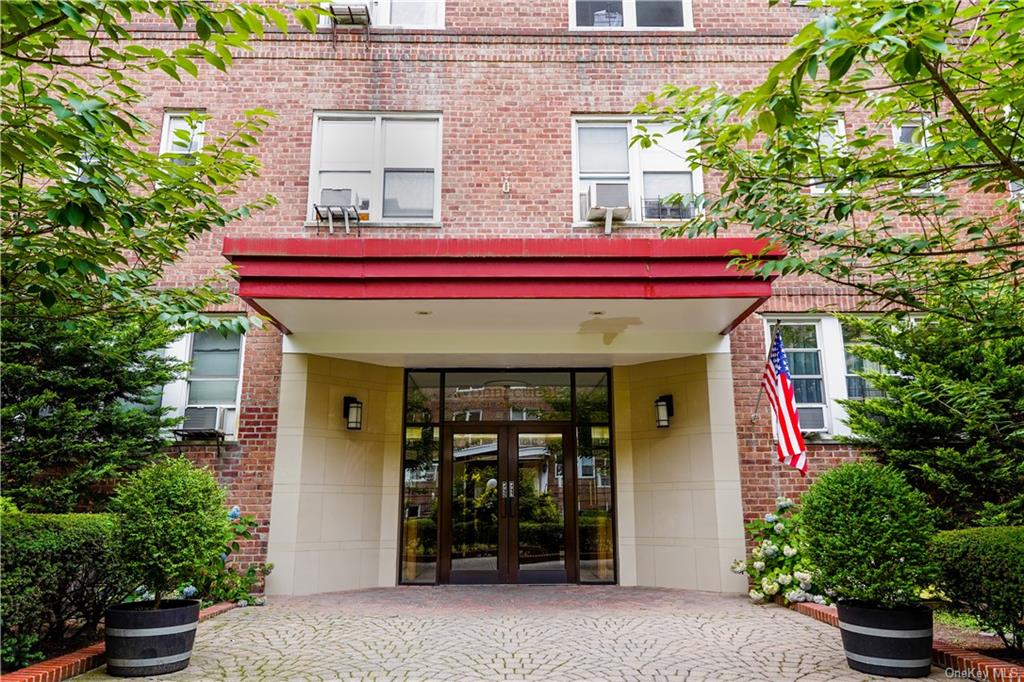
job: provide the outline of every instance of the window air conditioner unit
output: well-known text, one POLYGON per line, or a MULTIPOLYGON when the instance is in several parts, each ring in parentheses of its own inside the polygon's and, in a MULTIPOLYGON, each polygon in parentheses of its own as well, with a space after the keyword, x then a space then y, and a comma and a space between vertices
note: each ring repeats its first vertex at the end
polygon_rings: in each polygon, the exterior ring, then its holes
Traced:
POLYGON ((335 25, 358 25, 369 26, 371 23, 371 2, 367 1, 363 2, 359 1, 347 2, 330 3, 329 6, 331 16, 335 25))
POLYGON ((590 221, 605 220, 605 234, 611 234, 611 225, 613 220, 625 221, 630 217, 629 196, 629 184, 622 182, 595 182, 589 188, 587 192, 581 194, 581 213, 584 219, 590 221))
POLYGON ((314 209, 318 223, 327 221, 330 233, 334 232, 334 220, 340 220, 344 222, 346 233, 350 232, 350 222, 354 220, 357 224, 360 220, 359 210, 360 199, 357 193, 349 188, 337 189, 324 187, 321 191, 320 203, 314 204, 314 209))
POLYGON ((223 408, 215 406, 207 407, 189 407, 185 409, 183 422, 179 428, 174 431, 176 435, 186 438, 223 438, 224 434, 223 427, 223 408))

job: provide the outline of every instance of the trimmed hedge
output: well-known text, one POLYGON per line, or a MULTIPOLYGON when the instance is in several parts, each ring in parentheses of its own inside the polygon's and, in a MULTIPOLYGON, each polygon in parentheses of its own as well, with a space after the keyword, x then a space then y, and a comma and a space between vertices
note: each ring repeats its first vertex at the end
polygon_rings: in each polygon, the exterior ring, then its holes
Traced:
POLYGON ((61 649, 68 640, 80 634, 95 632, 107 606, 124 598, 136 586, 117 554, 114 537, 116 525, 113 517, 103 514, 37 514, 9 512, 0 515, 3 539, 0 549, 0 616, 3 632, 1 652, 4 671, 24 666, 44 657, 44 652, 61 649))
POLYGON ((931 544, 940 568, 938 586, 958 611, 974 616, 980 623, 996 632, 1009 648, 1024 649, 1024 527, 986 527, 940 532, 931 544))
POLYGON ((933 514, 924 495, 910 486, 899 471, 868 461, 843 464, 818 478, 801 497, 803 530, 807 557, 816 570, 815 579, 839 601, 857 601, 884 608, 891 608, 918 602, 921 591, 932 584, 936 569, 927 545, 934 535, 933 514))

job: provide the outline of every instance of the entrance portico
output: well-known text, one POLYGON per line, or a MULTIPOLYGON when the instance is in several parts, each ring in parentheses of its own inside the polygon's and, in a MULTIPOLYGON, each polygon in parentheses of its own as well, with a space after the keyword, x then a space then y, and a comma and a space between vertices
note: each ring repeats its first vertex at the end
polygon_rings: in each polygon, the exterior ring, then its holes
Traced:
POLYGON ((227 239, 224 254, 238 267, 239 294, 285 330, 268 559, 277 566, 266 584, 269 592, 300 594, 403 583, 470 582, 606 582, 725 591, 743 591, 745 582, 727 571, 731 560, 744 552, 728 331, 770 296, 770 283, 730 268, 729 261, 741 253, 772 253, 756 240, 415 240, 227 239), (565 402, 562 414, 546 413, 506 386, 500 415, 471 404, 474 393, 505 376, 539 389, 549 406, 565 402), (603 375, 607 417, 605 422, 581 421, 577 412, 582 395, 576 377, 603 375), (437 377, 437 404, 427 421, 410 417, 410 386, 429 385, 437 377), (363 429, 347 430, 341 409, 346 395, 363 402, 363 429), (664 429, 655 424, 654 400, 672 395, 676 413, 664 429), (470 377, 444 388, 445 377, 470 377), (602 503, 597 480, 608 488, 602 503), (532 384, 527 375, 549 377, 532 384))

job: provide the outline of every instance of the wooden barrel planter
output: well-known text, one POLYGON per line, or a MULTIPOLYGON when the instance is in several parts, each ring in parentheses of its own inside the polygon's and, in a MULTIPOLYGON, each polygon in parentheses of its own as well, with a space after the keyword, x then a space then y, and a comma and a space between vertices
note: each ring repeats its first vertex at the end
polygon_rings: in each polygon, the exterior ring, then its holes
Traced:
POLYGON ((152 609, 153 602, 139 602, 119 604, 108 608, 105 614, 105 634, 107 673, 114 676, 134 677, 165 674, 184 669, 189 663, 199 619, 200 600, 163 600, 159 609, 152 609))
POLYGON ((930 674, 932 662, 932 642, 933 622, 931 609, 923 606, 894 609, 881 609, 858 604, 846 604, 837 604, 839 625, 848 665, 855 670, 876 675, 892 677, 923 677, 930 674))

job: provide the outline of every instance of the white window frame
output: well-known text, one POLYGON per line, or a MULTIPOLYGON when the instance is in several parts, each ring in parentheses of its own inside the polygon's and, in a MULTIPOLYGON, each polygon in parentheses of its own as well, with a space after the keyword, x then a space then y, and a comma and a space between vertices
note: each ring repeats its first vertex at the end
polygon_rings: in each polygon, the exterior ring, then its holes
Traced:
MULTIPOLYGON (((391 15, 392 0, 371 0, 371 27, 400 28, 410 30, 445 30, 446 14, 446 0, 432 0, 439 5, 438 23, 429 25, 414 25, 394 24, 390 23, 391 15)), ((320 15, 319 19, 318 28, 332 28, 334 19, 329 15, 320 15)), ((330 2, 325 2, 320 5, 329 11, 330 2)), ((343 26, 343 28, 354 28, 351 26, 343 26)))
POLYGON ((366 121, 372 119, 374 124, 374 154, 370 172, 371 183, 376 193, 368 197, 370 204, 368 222, 372 224, 410 224, 439 223, 441 219, 443 120, 442 114, 435 112, 358 112, 316 111, 313 116, 307 206, 307 222, 316 223, 313 205, 319 201, 320 137, 321 123, 325 121, 338 120, 366 121), (434 202, 432 218, 383 218, 384 178, 385 167, 383 160, 383 125, 385 120, 396 120, 431 121, 437 123, 437 148, 434 161, 434 202))
MULTIPOLYGON (((645 220, 643 216, 643 177, 644 171, 641 161, 641 149, 639 145, 629 143, 637 133, 637 126, 652 123, 642 117, 589 115, 573 117, 571 135, 573 221, 576 226, 594 226, 600 223, 587 221, 580 211, 580 197, 581 191, 579 157, 579 128, 584 127, 596 127, 616 125, 625 125, 627 134, 628 183, 629 187, 630 217, 626 224, 652 224, 657 225, 678 224, 686 219, 673 218, 645 220)), ((695 197, 703 194, 703 180, 700 168, 688 168, 683 159, 677 172, 691 174, 692 193, 695 197)), ((688 143, 688 148, 696 143, 688 143)))
POLYGON ((483 409, 471 409, 469 410, 464 410, 453 412, 452 421, 467 422, 478 422, 483 420, 483 409))
POLYGON ((569 28, 573 31, 598 32, 620 31, 643 32, 670 32, 691 31, 695 30, 693 18, 692 0, 679 0, 682 6, 684 26, 637 26, 636 19, 636 0, 621 0, 623 4, 623 26, 619 27, 587 26, 581 26, 577 24, 577 9, 575 0, 569 0, 569 28))
MULTIPOLYGON (((175 110, 165 110, 163 115, 160 148, 160 154, 168 154, 185 155, 192 152, 182 152, 173 148, 172 144, 174 140, 172 133, 172 121, 176 119, 183 119, 192 114, 203 114, 205 110, 197 109, 179 109, 175 110)), ((205 121, 199 121, 194 134, 198 138, 197 143, 196 150, 201 149, 205 142, 205 121)))
MULTIPOLYGON (((839 155, 845 154, 845 147, 847 139, 847 135, 844 116, 840 114, 832 120, 833 127, 832 134, 836 144, 832 151, 835 152, 837 148, 839 155)), ((821 195, 825 194, 827 190, 826 183, 822 182, 816 182, 810 186, 810 193, 814 195, 821 195)), ((817 137, 817 145, 820 151, 821 145, 821 130, 817 137)), ((842 190, 840 193, 846 194, 850 190, 842 190)), ((818 162, 816 157, 815 162, 818 162)))
MULTIPOLYGON (((909 126, 920 128, 921 132, 921 140, 910 145, 926 151, 930 144, 930 136, 927 129, 931 122, 931 118, 924 114, 914 114, 906 120, 894 120, 891 124, 893 145, 896 148, 909 146, 900 141, 902 127, 909 126)), ((915 196, 933 196, 943 193, 942 183, 937 179, 931 181, 928 186, 916 187, 907 190, 908 194, 915 196)))
POLYGON ((578 479, 587 480, 596 479, 598 470, 596 462, 596 457, 593 455, 578 455, 578 471, 577 473, 578 479), (589 460, 589 464, 587 466, 591 467, 593 471, 590 475, 585 475, 583 472, 584 464, 584 460, 589 460))
MULTIPOLYGON (((176 380, 165 385, 163 389, 162 405, 171 409, 169 417, 183 417, 187 407, 199 407, 188 402, 190 375, 189 371, 176 380)), ((226 441, 238 441, 240 409, 245 367, 246 333, 240 334, 238 382, 234 404, 215 405, 221 410, 232 412, 231 429, 224 428, 226 441)), ((167 356, 181 362, 191 363, 194 334, 189 332, 167 346, 167 356)), ((201 407, 209 407, 212 405, 202 405, 201 407)))
POLYGON ((847 398, 846 379, 846 363, 841 324, 838 319, 832 316, 823 316, 792 314, 773 314, 764 318, 765 351, 766 357, 772 341, 772 335, 775 324, 788 325, 814 325, 820 360, 824 403, 801 403, 797 406, 822 407, 824 428, 820 429, 800 429, 805 433, 816 433, 825 438, 838 435, 849 435, 850 431, 845 422, 847 415, 846 411, 837 401, 847 398))

